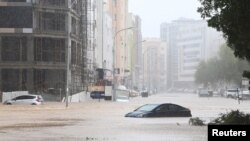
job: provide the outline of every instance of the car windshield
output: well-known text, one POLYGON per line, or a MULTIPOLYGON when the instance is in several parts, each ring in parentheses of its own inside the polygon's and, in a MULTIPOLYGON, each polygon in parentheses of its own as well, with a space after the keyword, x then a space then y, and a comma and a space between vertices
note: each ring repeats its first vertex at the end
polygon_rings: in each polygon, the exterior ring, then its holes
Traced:
POLYGON ((159 105, 157 104, 149 104, 145 105, 135 110, 138 111, 151 111, 159 105))

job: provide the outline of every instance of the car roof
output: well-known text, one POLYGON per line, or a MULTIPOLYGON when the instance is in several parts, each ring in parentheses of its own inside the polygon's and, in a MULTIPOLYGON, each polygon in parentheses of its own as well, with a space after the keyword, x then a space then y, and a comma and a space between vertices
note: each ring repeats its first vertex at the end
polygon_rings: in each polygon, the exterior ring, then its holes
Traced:
POLYGON ((20 95, 15 97, 26 96, 32 96, 36 97, 37 96, 42 96, 40 95, 30 95, 24 94, 26 95, 20 95))
MULTIPOLYGON (((161 103, 159 104, 144 104, 147 105, 159 105, 157 106, 166 105, 176 105, 178 104, 168 103, 161 103)), ((179 104, 178 106, 180 106, 179 104)))

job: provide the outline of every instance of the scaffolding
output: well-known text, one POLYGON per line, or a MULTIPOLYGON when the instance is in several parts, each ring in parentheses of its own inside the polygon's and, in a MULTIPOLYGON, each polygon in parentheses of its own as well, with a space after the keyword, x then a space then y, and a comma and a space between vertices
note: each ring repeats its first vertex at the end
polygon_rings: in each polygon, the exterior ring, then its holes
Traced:
POLYGON ((95 81, 95 68, 96 70, 95 63, 95 57, 96 39, 96 23, 95 16, 96 12, 95 14, 96 6, 96 0, 87 0, 87 37, 87 47, 85 51, 86 51, 85 62, 85 67, 84 65, 85 71, 85 78, 86 78, 84 82, 85 85, 89 85, 94 83, 95 81))
MULTIPOLYGON (((77 93, 83 91, 88 84, 90 78, 85 75, 89 70, 87 63, 88 61, 88 52, 89 46, 88 42, 90 33, 93 33, 88 29, 89 25, 89 2, 92 0, 34 0, 31 6, 32 8, 33 34, 17 33, 8 34, 4 33, 0 33, 0 91, 5 91, 26 90, 35 93, 50 93, 57 94, 62 91, 62 95, 66 93, 67 69, 67 63, 69 43, 71 44, 70 65, 71 80, 70 89, 71 94, 77 93)), ((26 0, 15 4, 20 6, 19 7, 26 4, 26 0)), ((2 6, 1 8, 8 10, 8 6, 2 6)), ((4 2, 16 2, 18 1, 6 0, 4 2)), ((15 27, 3 27, 6 28, 17 28, 15 27)))

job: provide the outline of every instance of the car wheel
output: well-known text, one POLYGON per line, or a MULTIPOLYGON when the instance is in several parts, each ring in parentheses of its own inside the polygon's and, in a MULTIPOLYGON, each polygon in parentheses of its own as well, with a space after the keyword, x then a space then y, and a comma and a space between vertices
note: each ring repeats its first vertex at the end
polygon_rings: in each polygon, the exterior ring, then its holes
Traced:
POLYGON ((32 103, 31 105, 38 105, 36 103, 32 103))
POLYGON ((6 103, 6 105, 13 105, 10 103, 6 103))

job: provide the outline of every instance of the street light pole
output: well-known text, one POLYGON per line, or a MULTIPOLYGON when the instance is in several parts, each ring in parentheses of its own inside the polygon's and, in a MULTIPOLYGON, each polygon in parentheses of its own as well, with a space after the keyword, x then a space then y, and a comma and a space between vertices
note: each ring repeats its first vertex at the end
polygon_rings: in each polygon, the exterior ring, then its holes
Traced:
POLYGON ((116 36, 121 32, 127 30, 135 28, 133 27, 127 27, 129 28, 125 28, 117 31, 113 37, 113 66, 112 64, 113 70, 113 96, 112 97, 113 101, 117 100, 115 99, 116 93, 115 89, 116 87, 115 72, 115 62, 116 64, 115 60, 115 56, 116 58, 115 53, 116 49, 115 45, 116 41, 116 36))

